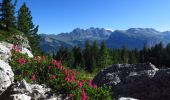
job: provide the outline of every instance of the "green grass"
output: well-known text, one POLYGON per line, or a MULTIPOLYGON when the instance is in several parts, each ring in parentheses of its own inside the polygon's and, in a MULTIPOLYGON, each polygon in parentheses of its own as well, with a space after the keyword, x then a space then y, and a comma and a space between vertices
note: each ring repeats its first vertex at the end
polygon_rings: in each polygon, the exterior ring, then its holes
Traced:
POLYGON ((9 30, 8 31, 2 28, 0 28, 0 41, 6 41, 10 43, 16 43, 17 42, 15 38, 16 35, 20 35, 24 34, 24 33, 14 28, 13 28, 9 30))

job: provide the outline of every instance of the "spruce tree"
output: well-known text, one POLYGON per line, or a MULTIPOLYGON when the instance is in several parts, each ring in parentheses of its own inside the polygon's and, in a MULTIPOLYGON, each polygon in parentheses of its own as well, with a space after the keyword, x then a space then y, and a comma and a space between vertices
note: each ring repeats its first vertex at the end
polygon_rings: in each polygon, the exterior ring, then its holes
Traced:
POLYGON ((33 51, 38 51, 40 50, 39 43, 40 36, 37 34, 38 30, 38 26, 34 27, 36 26, 33 24, 31 12, 27 6, 26 3, 23 3, 23 4, 19 10, 18 12, 17 21, 17 26, 20 31, 24 32, 26 36, 27 36, 30 43, 30 45, 33 51))
POLYGON ((100 68, 105 68, 108 64, 108 59, 109 55, 108 52, 109 54, 107 47, 106 48, 106 43, 103 41, 101 44, 100 52, 98 53, 100 53, 99 57, 100 55, 98 65, 100 68))
POLYGON ((91 60, 92 60, 91 56, 91 52, 90 45, 89 41, 86 41, 85 45, 84 54, 83 52, 84 56, 83 54, 85 62, 86 70, 90 72, 91 70, 91 60))
POLYGON ((95 70, 96 69, 99 58, 99 50, 97 41, 95 41, 97 40, 93 41, 93 43, 91 47, 91 52, 92 60, 91 64, 92 62, 92 70, 95 70))
POLYGON ((0 14, 1 16, 1 22, 5 27, 8 31, 10 28, 14 28, 16 25, 16 19, 14 15, 15 15, 15 7, 12 3, 11 4, 12 0, 3 0, 1 4, 0 14))
POLYGON ((123 63, 128 63, 128 48, 127 50, 126 46, 123 46, 121 53, 122 64, 123 63))
POLYGON ((80 68, 84 67, 83 63, 84 65, 83 60, 83 55, 81 51, 81 47, 74 46, 76 47, 73 48, 74 62, 73 66, 74 68, 78 68, 82 67, 80 68))
POLYGON ((32 20, 31 12, 27 6, 26 3, 23 3, 23 4, 19 10, 18 12, 17 21, 17 25, 18 29, 26 34, 30 34, 29 33, 31 30, 32 28, 33 30, 34 26, 32 20))
POLYGON ((93 55, 95 60, 98 60, 99 56, 98 58, 99 51, 98 44, 96 40, 93 42, 92 48, 91 46, 92 55, 93 55))

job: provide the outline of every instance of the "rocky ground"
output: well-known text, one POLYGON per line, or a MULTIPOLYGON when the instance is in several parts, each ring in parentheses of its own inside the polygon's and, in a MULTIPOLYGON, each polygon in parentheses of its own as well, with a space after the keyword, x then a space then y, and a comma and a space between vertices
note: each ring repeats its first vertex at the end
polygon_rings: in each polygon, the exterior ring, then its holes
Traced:
POLYGON ((170 69, 159 69, 155 66, 150 63, 146 63, 144 64, 115 64, 103 70, 99 73, 97 74, 93 80, 93 83, 98 84, 96 85, 100 86, 104 84, 107 84, 111 86, 112 86, 113 95, 118 98, 119 97, 130 97, 137 98, 141 100, 170 100, 170 69))

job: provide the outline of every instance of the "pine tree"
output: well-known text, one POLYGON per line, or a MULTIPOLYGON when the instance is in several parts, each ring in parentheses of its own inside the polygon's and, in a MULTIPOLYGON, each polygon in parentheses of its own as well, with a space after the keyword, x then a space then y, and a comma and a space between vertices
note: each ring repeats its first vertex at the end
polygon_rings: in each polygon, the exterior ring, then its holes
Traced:
POLYGON ((81 47, 74 46, 76 47, 73 48, 74 62, 73 67, 76 68, 80 68, 84 67, 84 64, 83 55, 81 51, 81 47))
POLYGON ((3 0, 1 4, 0 14, 1 16, 1 23, 4 24, 6 29, 9 30, 11 28, 15 27, 16 25, 16 19, 14 15, 15 15, 15 4, 14 6, 11 2, 13 1, 11 0, 3 0))
POLYGON ((30 44, 32 50, 38 53, 40 52, 40 48, 39 44, 40 40, 40 35, 36 34, 38 33, 38 27, 40 26, 37 26, 31 30, 28 36, 27 36, 29 40, 29 44, 30 44))
POLYGON ((98 60, 99 56, 98 58, 99 51, 98 44, 96 40, 93 42, 92 48, 91 46, 92 55, 93 55, 95 60, 98 60))
POLYGON ((91 47, 91 52, 92 60, 91 64, 92 62, 92 70, 95 70, 96 69, 99 58, 99 50, 97 41, 95 41, 97 40, 93 41, 93 43, 91 47))
POLYGON ((170 42, 166 47, 165 51, 166 50, 165 58, 165 62, 164 62, 166 66, 170 66, 170 42))
POLYGON ((128 50, 124 45, 121 52, 121 55, 122 63, 128 63, 128 50))
POLYGON ((86 41, 85 46, 84 53, 83 54, 85 62, 86 70, 90 72, 91 70, 91 62, 92 58, 91 57, 91 50, 89 41, 86 41))
POLYGON ((65 46, 61 45, 56 53, 57 54, 53 54, 54 56, 53 57, 54 59, 62 61, 62 64, 69 67, 72 66, 74 58, 73 60, 73 57, 72 52, 69 51, 68 48, 64 48, 64 47, 65 46))
POLYGON ((100 54, 99 57, 100 55, 98 65, 100 68, 104 68, 108 65, 108 61, 109 55, 108 54, 108 50, 106 46, 106 43, 103 41, 101 44, 100 52, 98 53, 100 54))
POLYGON ((34 25, 32 21, 31 11, 30 11, 25 2, 24 2, 20 9, 19 8, 17 19, 17 27, 18 29, 26 34, 29 34, 30 32, 34 27, 34 25))
POLYGON ((37 34, 38 30, 38 26, 35 27, 35 26, 32 21, 32 17, 31 12, 27 6, 26 3, 23 3, 23 4, 19 10, 18 12, 17 23, 17 27, 20 31, 24 32, 26 36, 27 36, 30 43, 30 45, 33 51, 35 51, 35 52, 40 50, 39 43, 40 36, 37 34))
POLYGON ((149 50, 149 49, 147 45, 148 44, 144 44, 143 51, 144 62, 148 62, 149 60, 149 54, 148 56, 149 52, 148 54, 149 50))
POLYGON ((131 51, 129 51, 128 55, 129 53, 128 61, 129 59, 128 63, 133 64, 133 63, 137 63, 137 59, 134 51, 129 52, 131 51))

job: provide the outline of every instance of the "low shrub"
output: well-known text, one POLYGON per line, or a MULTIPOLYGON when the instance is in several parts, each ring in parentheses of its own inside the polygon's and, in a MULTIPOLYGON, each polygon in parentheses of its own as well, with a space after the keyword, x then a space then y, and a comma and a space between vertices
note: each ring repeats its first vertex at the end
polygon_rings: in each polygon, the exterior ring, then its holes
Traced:
POLYGON ((12 57, 12 61, 11 59, 10 63, 15 74, 15 81, 20 81, 21 79, 25 79, 27 82, 32 83, 45 84, 53 90, 51 91, 58 93, 63 94, 70 97, 70 99, 79 100, 111 100, 113 99, 111 95, 111 88, 105 85, 102 87, 98 87, 94 84, 92 84, 92 82, 93 81, 84 79, 83 75, 78 72, 75 70, 69 69, 64 66, 62 66, 61 61, 58 61, 48 56, 36 56, 33 58, 28 58, 27 55, 26 55, 19 53, 20 50, 15 47, 12 51, 13 56, 12 57))

